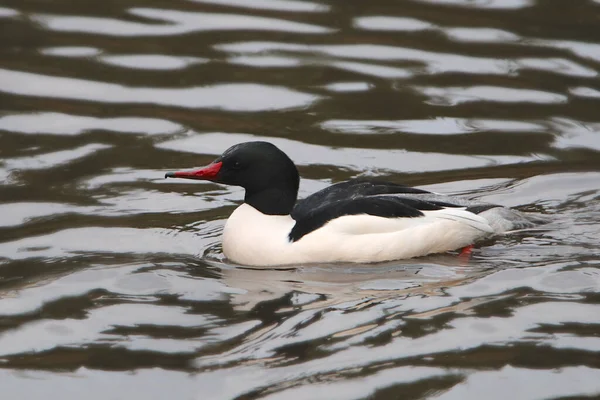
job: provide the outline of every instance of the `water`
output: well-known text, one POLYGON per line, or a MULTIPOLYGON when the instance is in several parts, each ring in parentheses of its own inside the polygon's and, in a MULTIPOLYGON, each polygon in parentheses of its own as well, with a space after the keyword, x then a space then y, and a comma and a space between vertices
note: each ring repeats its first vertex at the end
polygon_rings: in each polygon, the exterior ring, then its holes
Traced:
POLYGON ((570 399, 600 396, 600 158, 598 1, 475 0, 355 1, 241 0, 67 1, 3 0, 0 10, 3 38, 0 53, 0 384, 3 399, 103 399, 124 398, 147 399, 570 399), (554 221, 543 230, 511 235, 480 244, 470 261, 446 254, 376 265, 321 265, 279 270, 251 270, 228 264, 221 254, 219 236, 225 219, 241 199, 241 190, 208 183, 162 179, 165 171, 204 165, 233 143, 259 139, 273 141, 296 161, 303 177, 302 196, 350 177, 377 177, 550 215, 554 221))

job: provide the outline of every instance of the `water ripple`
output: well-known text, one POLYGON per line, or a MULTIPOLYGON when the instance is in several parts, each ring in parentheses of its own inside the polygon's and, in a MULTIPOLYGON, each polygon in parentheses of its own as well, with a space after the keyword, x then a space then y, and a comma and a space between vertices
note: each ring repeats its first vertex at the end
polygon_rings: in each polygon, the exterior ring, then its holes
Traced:
POLYGON ((234 7, 271 10, 298 12, 326 12, 330 10, 330 7, 324 4, 313 3, 308 1, 286 0, 253 0, 251 3, 244 0, 190 0, 196 2, 229 6, 234 7))
POLYGON ((485 101, 503 103, 535 103, 542 104, 565 103, 569 97, 565 95, 536 90, 486 86, 475 86, 473 87, 448 87, 444 88, 436 87, 421 87, 415 88, 425 95, 429 97, 432 104, 445 105, 449 106, 463 103, 485 101))
POLYGON ((328 163, 342 166, 357 171, 379 170, 432 171, 451 169, 468 166, 472 167, 529 161, 533 158, 514 156, 470 156, 452 155, 441 153, 421 153, 390 149, 386 150, 372 149, 333 148, 304 143, 282 138, 267 138, 244 134, 232 133, 223 134, 215 133, 205 133, 186 138, 160 143, 157 147, 171 150, 218 155, 232 145, 240 142, 256 140, 268 140, 284 150, 299 165, 328 163))
POLYGON ((263 399, 462 398, 522 399, 593 397, 599 393, 599 326, 600 147, 598 111, 600 56, 597 31, 598 1, 581 1, 570 7, 534 0, 416 0, 396 4, 381 0, 360 3, 287 0, 185 0, 167 3, 132 0, 124 2, 8 2, 0 11, 4 35, 0 72, 0 238, 0 386, 14 398, 47 399, 49 393, 66 400, 120 398, 129 393, 141 398, 263 399), (300 166, 300 197, 352 177, 371 177, 512 207, 545 216, 549 223, 535 229, 501 235, 477 245, 468 260, 455 252, 373 265, 348 264, 310 265, 257 270, 229 263, 222 253, 221 235, 226 218, 243 199, 243 189, 209 182, 164 179, 164 171, 204 165, 232 144, 249 140, 269 140, 282 148, 300 166))
POLYGON ((39 96, 111 103, 144 103, 193 108, 213 108, 231 111, 264 111, 307 106, 318 99, 318 96, 294 91, 287 88, 249 83, 240 84, 228 83, 199 87, 171 88, 152 88, 124 86, 111 83, 36 74, 0 69, 0 80, 6 83, 0 91, 27 96, 39 96))
POLYGON ((40 15, 34 16, 35 20, 49 30, 65 32, 77 32, 101 35, 130 37, 137 36, 157 36, 180 35, 194 32, 213 31, 230 31, 243 30, 274 31, 309 34, 322 34, 331 32, 330 28, 273 18, 260 17, 245 15, 209 13, 195 13, 164 9, 140 8, 133 8, 128 11, 132 15, 162 22, 163 23, 147 23, 131 22, 109 18, 87 17, 79 16, 75 17, 56 15, 40 15))
POLYGON ((102 130, 123 133, 135 133, 151 135, 157 135, 177 132, 183 130, 182 126, 170 121, 152 118, 127 117, 113 118, 104 118, 58 113, 38 113, 34 114, 14 114, 0 117, 0 130, 29 134, 74 135, 79 135, 94 130, 102 130))

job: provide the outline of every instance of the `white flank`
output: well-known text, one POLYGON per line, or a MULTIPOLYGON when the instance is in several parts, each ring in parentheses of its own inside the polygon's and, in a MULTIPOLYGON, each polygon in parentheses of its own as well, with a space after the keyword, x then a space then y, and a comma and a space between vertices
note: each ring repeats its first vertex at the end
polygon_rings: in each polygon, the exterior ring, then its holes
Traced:
POLYGON ((415 257, 452 250, 467 246, 480 239, 491 235, 494 231, 486 219, 467 211, 463 208, 450 208, 424 212, 424 217, 408 218, 388 218, 365 215, 355 215, 336 218, 320 228, 304 236, 296 242, 289 242, 288 235, 296 222, 289 216, 271 216, 263 214, 247 204, 243 204, 236 209, 226 223, 223 235, 223 249, 226 257, 237 263, 254 266, 268 266, 324 262, 376 262, 415 257))

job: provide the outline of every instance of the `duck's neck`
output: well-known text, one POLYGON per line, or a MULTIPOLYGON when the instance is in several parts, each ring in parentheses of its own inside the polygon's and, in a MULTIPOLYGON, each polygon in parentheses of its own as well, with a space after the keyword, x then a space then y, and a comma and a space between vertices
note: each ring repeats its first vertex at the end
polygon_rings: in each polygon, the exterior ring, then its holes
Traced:
POLYGON ((291 212, 296 202, 298 189, 293 187, 282 187, 280 188, 271 188, 258 191, 252 191, 246 190, 244 202, 264 214, 269 215, 289 215, 291 212))

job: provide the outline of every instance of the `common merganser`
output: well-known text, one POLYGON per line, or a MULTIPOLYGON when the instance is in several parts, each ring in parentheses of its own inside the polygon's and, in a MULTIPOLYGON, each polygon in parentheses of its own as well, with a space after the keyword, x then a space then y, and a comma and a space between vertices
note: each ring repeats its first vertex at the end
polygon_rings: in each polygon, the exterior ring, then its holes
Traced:
POLYGON ((506 231, 533 227, 537 223, 536 218, 495 204, 483 203, 438 194, 394 183, 354 179, 333 185, 298 201, 299 173, 294 163, 285 153, 269 142, 256 141, 237 144, 228 149, 210 165, 195 170, 166 173, 165 177, 205 180, 228 185, 240 186, 245 189, 244 203, 235 209, 227 221, 223 233, 223 252, 228 259, 236 263, 251 266, 269 266, 311 263, 349 262, 366 263, 405 259, 464 248, 480 240, 506 231))

